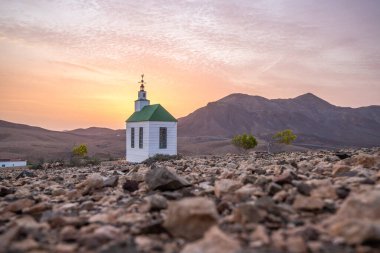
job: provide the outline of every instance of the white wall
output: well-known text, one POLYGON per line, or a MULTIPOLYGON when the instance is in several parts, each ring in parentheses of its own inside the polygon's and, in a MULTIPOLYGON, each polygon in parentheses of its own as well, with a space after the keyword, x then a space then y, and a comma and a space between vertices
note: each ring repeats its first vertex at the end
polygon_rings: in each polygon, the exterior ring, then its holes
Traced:
POLYGON ((146 121, 144 122, 133 122, 127 123, 126 132, 126 160, 130 162, 141 162, 152 156, 157 154, 176 155, 177 153, 177 122, 164 122, 146 121), (159 127, 167 127, 167 149, 159 149, 159 127), (143 147, 141 150, 138 145, 139 135, 139 127, 144 127, 143 142, 143 147), (133 149, 131 146, 131 129, 133 126, 135 129, 135 146, 133 149))
POLYGON ((0 161, 0 168, 3 167, 22 167, 27 165, 27 162, 25 161, 0 161))
POLYGON ((148 144, 149 136, 149 122, 145 121, 146 122, 133 122, 127 123, 126 138, 126 160, 130 162, 141 162, 148 158, 149 156, 149 148, 148 144), (143 127, 144 131, 143 136, 143 147, 141 150, 139 147, 139 127, 143 127), (135 144, 133 149, 131 146, 131 127, 135 128, 135 144))
POLYGON ((157 154, 176 155, 177 153, 177 122, 160 122, 150 121, 149 124, 149 140, 150 144, 149 149, 149 156, 153 156, 157 154), (165 149, 160 149, 159 146, 159 128, 161 127, 166 127, 167 129, 167 148, 165 149))

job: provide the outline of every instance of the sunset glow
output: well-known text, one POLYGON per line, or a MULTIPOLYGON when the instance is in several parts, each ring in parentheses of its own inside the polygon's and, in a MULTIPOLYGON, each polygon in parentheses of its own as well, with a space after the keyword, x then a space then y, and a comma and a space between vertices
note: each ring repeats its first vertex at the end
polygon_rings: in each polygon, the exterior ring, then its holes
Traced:
POLYGON ((0 119, 60 130, 98 126, 118 129, 124 127, 124 121, 132 113, 139 86, 140 74, 145 73, 146 87, 151 104, 160 103, 176 117, 185 116, 198 108, 232 93, 244 93, 272 98, 288 98, 311 92, 335 105, 357 107, 380 103, 380 0, 351 0, 317 1, 305 0, 283 1, 273 0, 251 1, 194 0, 182 1, 132 1, 124 0, 112 1, 90 0, 24 1, 4 0, 0 2, 0 119))

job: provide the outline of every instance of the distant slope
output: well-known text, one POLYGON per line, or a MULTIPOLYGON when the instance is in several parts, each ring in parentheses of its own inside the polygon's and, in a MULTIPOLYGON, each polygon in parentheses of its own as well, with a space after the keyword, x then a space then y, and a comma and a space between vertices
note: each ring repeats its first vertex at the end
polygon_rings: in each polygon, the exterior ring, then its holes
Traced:
MULTIPOLYGON (((232 94, 195 111, 187 116, 179 119, 178 126, 178 151, 183 154, 218 154, 239 151, 231 144, 230 139, 233 135, 245 132, 253 133, 259 140, 259 145, 255 150, 262 151, 266 150, 265 142, 277 131, 290 128, 299 136, 294 146, 274 146, 272 151, 282 151, 305 150, 305 148, 320 148, 352 146, 359 147, 380 146, 380 106, 363 107, 355 109, 335 106, 309 93, 292 99, 268 99, 261 97, 242 94, 232 94)), ((125 130, 116 130, 94 127, 61 132, 48 130, 42 128, 8 122, 0 120, 0 158, 21 158, 36 162, 39 158, 52 159, 69 159, 73 146, 82 143, 88 145, 90 154, 102 158, 120 158, 125 157, 125 130)))
POLYGON ((94 155, 105 158, 110 157, 125 157, 125 132, 122 130, 115 130, 100 128, 79 129, 75 130, 62 132, 47 130, 42 128, 8 122, 0 120, 0 158, 20 158, 35 161, 42 157, 46 160, 53 159, 68 159, 74 145, 83 143, 88 145, 90 155, 94 155))
POLYGON ((299 137, 296 143, 320 146, 332 146, 336 147, 349 146, 356 146, 363 147, 380 145, 380 106, 369 106, 355 109, 335 106, 310 93, 291 99, 274 99, 270 100, 262 97, 242 94, 232 94, 195 111, 189 115, 179 119, 178 132, 180 137, 213 136, 228 137, 245 132, 250 132, 261 138, 266 139, 273 135, 277 131, 288 128, 292 129, 299 137))

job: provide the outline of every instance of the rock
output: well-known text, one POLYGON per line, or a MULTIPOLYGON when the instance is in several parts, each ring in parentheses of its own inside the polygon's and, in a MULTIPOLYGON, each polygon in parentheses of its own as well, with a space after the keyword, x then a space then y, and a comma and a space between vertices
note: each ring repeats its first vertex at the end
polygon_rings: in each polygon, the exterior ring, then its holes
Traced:
POLYGON ((360 165, 364 167, 365 168, 371 168, 375 166, 376 164, 380 162, 380 157, 378 157, 367 155, 361 154, 363 155, 358 155, 351 158, 351 163, 354 165, 360 165))
POLYGON ((380 190, 372 190, 372 191, 360 194, 356 194, 351 196, 347 198, 338 211, 335 217, 338 219, 361 219, 376 220, 380 220, 380 190))
POLYGON ((289 184, 295 179, 295 175, 290 170, 286 170, 280 175, 274 178, 273 181, 278 184, 289 184))
POLYGON ((251 235, 250 238, 254 241, 259 241, 260 243, 260 245, 258 246, 267 245, 270 243, 270 239, 265 227, 266 226, 260 225, 259 224, 251 235))
POLYGON ((68 242, 72 241, 76 241, 78 237, 78 231, 74 226, 68 225, 70 226, 65 226, 60 232, 60 236, 61 240, 68 242))
POLYGON ((287 248, 288 252, 297 253, 303 253, 308 252, 306 243, 305 243, 304 239, 300 236, 291 236, 287 238, 286 243, 287 248))
POLYGON ((302 183, 302 182, 298 184, 297 183, 296 187, 299 193, 300 193, 306 196, 310 196, 311 190, 312 192, 312 188, 309 184, 305 183, 302 183))
POLYGON ((52 192, 52 196, 57 196, 64 195, 66 192, 64 189, 60 188, 56 189, 53 189, 52 192))
POLYGON ((336 152, 335 154, 338 158, 342 160, 345 159, 350 158, 351 156, 351 154, 343 152, 336 152))
POLYGON ((350 172, 351 168, 350 166, 344 164, 338 163, 334 165, 333 168, 332 174, 334 177, 345 176, 347 175, 347 172, 350 172))
POLYGON ((329 229, 330 233, 334 236, 338 236, 343 237, 348 244, 355 245, 361 244, 367 241, 380 241, 380 222, 373 223, 367 220, 354 220, 344 219, 346 220, 339 221, 331 225, 329 229))
POLYGON ((262 221, 266 216, 267 214, 268 213, 264 210, 259 208, 253 204, 245 203, 246 204, 242 204, 235 208, 233 213, 234 217, 234 221, 242 224, 255 223, 262 221))
POLYGON ((366 193, 352 195, 346 199, 334 217, 330 220, 329 231, 332 236, 340 236, 344 238, 348 244, 361 244, 367 241, 376 241, 380 240, 380 190, 373 190, 373 191, 366 193))
POLYGON ((39 244, 33 239, 32 238, 28 238, 21 241, 14 242, 10 247, 10 252, 30 252, 35 249, 37 249, 39 248, 39 244))
POLYGON ((282 189, 281 185, 272 182, 272 183, 269 184, 268 189, 268 194, 272 196, 276 194, 278 192, 282 190, 282 189))
POLYGON ((148 211, 158 211, 164 209, 165 209, 169 206, 168 205, 166 198, 158 194, 154 194, 156 195, 152 195, 145 198, 146 204, 147 205, 145 209, 148 211))
POLYGON ((215 196, 219 198, 224 194, 232 194, 238 189, 242 186, 242 183, 238 181, 229 179, 222 179, 215 182, 214 190, 215 192, 215 196))
POLYGON ((187 180, 179 176, 166 168, 153 165, 152 164, 151 170, 147 173, 145 177, 145 181, 147 184, 150 190, 154 190, 169 191, 177 190, 184 187, 192 185, 187 181, 187 180))
POLYGON ((130 192, 134 192, 138 190, 139 188, 139 183, 138 181, 130 180, 125 180, 125 182, 123 184, 122 188, 126 191, 130 192))
POLYGON ((301 195, 297 195, 295 200, 293 204, 293 207, 296 209, 307 211, 312 211, 321 210, 324 206, 324 201, 319 198, 313 197, 306 197, 301 195))
POLYGON ((0 197, 4 197, 10 194, 12 194, 16 191, 12 188, 9 188, 4 186, 0 186, 0 197))
POLYGON ((5 207, 5 211, 15 212, 19 212, 26 208, 30 207, 35 203, 34 200, 29 199, 25 198, 23 198, 10 203, 5 207))
POLYGON ((117 186, 119 177, 116 175, 112 175, 114 176, 111 176, 105 179, 103 183, 104 187, 113 187, 117 186))
POLYGON ((17 236, 20 230, 20 227, 18 226, 14 226, 5 231, 1 234, 0 235, 0 252, 3 250, 7 249, 12 240, 17 236))
POLYGON ((199 197, 193 197, 191 198, 185 198, 181 200, 169 202, 167 214, 165 221, 164 226, 171 234, 177 237, 182 237, 189 240, 195 240, 201 238, 206 231, 217 222, 218 215, 216 209, 215 205, 213 201, 207 198, 199 197))
POLYGON ((48 203, 44 202, 41 202, 37 204, 23 210, 23 213, 25 213, 33 215, 37 215, 42 213, 43 212, 52 208, 52 205, 48 203))
POLYGON ((214 226, 207 231, 202 239, 186 245, 180 253, 236 253, 240 252, 240 246, 238 242, 227 235, 221 231, 218 227, 214 226))
POLYGON ((337 188, 336 189, 336 194, 339 198, 344 199, 349 195, 350 191, 350 189, 344 186, 342 186, 337 188))
POLYGON ((18 174, 15 179, 17 179, 27 177, 36 177, 36 176, 33 172, 26 170, 24 170, 18 174))
POLYGON ((99 238, 110 240, 117 238, 120 234, 120 229, 117 228, 113 226, 109 225, 105 225, 98 228, 94 231, 94 235, 95 235, 99 238))
POLYGON ((78 189, 84 188, 82 192, 82 196, 83 195, 91 194, 97 190, 101 189, 103 186, 103 177, 99 174, 94 173, 96 174, 91 174, 84 182, 78 185, 77 186, 78 189))

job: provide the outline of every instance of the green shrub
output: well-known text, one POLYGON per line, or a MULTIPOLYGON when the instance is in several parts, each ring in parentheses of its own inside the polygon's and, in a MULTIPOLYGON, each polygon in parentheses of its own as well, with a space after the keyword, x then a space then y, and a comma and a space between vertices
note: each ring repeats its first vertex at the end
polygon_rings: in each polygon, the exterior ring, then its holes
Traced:
POLYGON ((74 146, 74 148, 72 150, 72 155, 81 157, 85 157, 88 153, 88 150, 86 145, 84 144, 82 144, 78 146, 74 146))
POLYGON ((294 141, 295 141, 297 137, 293 132, 292 130, 288 129, 281 131, 277 133, 273 136, 273 138, 277 143, 289 145, 294 141))
POLYGON ((241 135, 237 135, 233 137, 232 142, 235 146, 239 148, 243 148, 245 150, 251 149, 256 147, 258 143, 257 142, 256 138, 253 135, 249 134, 243 134, 241 135))

